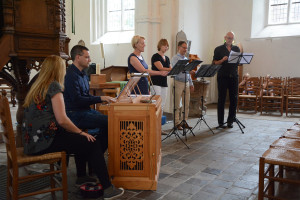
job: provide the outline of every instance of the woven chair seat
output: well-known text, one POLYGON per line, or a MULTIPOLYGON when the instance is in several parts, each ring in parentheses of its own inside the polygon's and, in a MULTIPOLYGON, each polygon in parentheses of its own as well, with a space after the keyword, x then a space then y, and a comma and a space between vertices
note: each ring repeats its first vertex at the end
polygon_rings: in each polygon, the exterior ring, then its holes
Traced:
POLYGON ((256 95, 249 95, 243 94, 238 96, 241 98, 251 98, 256 99, 257 98, 256 95))
POLYGON ((281 148, 290 149, 300 150, 300 139, 284 138, 280 138, 278 139, 271 144, 270 147, 277 147, 281 148))
POLYGON ((282 96, 263 96, 264 99, 272 99, 270 100, 275 99, 282 99, 282 96))
POLYGON ((300 96, 288 96, 287 98, 294 100, 292 99, 300 100, 300 96))
POLYGON ((300 131, 298 130, 289 130, 285 132, 282 136, 283 137, 296 139, 300 139, 300 131))
POLYGON ((23 153, 23 147, 19 147, 18 149, 17 147, 17 161, 18 165, 22 166, 23 164, 38 163, 50 164, 51 163, 60 161, 62 156, 62 152, 58 152, 45 154, 41 155, 27 155, 23 153))
POLYGON ((300 125, 294 124, 296 125, 294 125, 287 130, 296 130, 300 131, 300 125))
POLYGON ((276 148, 269 148, 262 156, 263 159, 264 157, 265 163, 266 163, 278 165, 282 165, 291 167, 295 167, 299 168, 300 166, 300 150, 290 149, 276 148))

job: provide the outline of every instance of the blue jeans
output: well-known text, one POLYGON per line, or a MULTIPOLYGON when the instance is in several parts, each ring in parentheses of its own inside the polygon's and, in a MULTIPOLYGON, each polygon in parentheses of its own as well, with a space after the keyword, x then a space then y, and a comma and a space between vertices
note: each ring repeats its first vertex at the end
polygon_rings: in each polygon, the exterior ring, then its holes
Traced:
MULTIPOLYGON (((67 115, 76 126, 81 129, 94 129, 98 128, 100 130, 99 131, 96 135, 96 140, 98 140, 101 145, 101 150, 104 154, 108 147, 108 117, 95 110, 90 109, 92 110, 72 111, 66 111, 67 115)), ((77 169, 77 176, 85 176, 86 174, 86 161, 88 160, 83 160, 82 157, 80 158, 75 155, 75 161, 77 169)))

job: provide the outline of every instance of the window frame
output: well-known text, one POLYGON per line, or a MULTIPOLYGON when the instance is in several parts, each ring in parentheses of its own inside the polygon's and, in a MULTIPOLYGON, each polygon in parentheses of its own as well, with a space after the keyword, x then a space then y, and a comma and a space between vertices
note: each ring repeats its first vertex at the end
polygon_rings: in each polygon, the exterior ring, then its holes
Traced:
POLYGON ((300 24, 300 20, 299 22, 290 22, 290 18, 291 6, 291 1, 293 0, 286 0, 288 1, 287 6, 287 11, 286 22, 282 23, 269 23, 270 13, 270 1, 272 0, 268 0, 267 13, 267 14, 266 26, 271 26, 286 25, 296 24, 300 24))
MULTIPOLYGON (((121 0, 121 26, 119 30, 108 30, 108 17, 109 13, 107 0, 105 0, 105 13, 106 11, 105 20, 105 25, 106 33, 109 32, 119 32, 130 31, 134 31, 135 29, 135 24, 133 24, 133 29, 125 29, 124 26, 125 28, 124 21, 124 17, 125 13, 124 2, 125 1, 121 0)), ((134 16, 135 14, 135 6, 134 4, 134 9, 130 9, 134 11, 134 16)))
POLYGON ((90 30, 91 28, 90 37, 91 44, 97 44, 102 43, 109 44, 130 43, 131 39, 133 36, 135 32, 135 23, 136 5, 135 3, 134 13, 134 17, 133 21, 134 25, 134 29, 132 30, 110 31, 107 30, 107 16, 108 12, 107 7, 107 1, 109 0, 90 0, 90 30))

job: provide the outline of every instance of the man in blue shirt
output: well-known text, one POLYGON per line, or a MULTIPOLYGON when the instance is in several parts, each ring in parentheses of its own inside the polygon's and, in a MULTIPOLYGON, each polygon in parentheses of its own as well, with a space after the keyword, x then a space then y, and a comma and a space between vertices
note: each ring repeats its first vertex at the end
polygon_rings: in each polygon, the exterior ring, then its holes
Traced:
MULTIPOLYGON (((106 96, 94 96, 89 94, 89 85, 88 78, 84 70, 84 69, 88 68, 91 61, 89 52, 88 48, 80 45, 75 45, 72 49, 70 53, 73 64, 68 67, 65 78, 64 99, 66 107, 66 112, 68 116, 72 121, 75 125, 81 129, 94 129, 98 128, 99 132, 96 138, 101 144, 101 149, 104 154, 108 146, 108 117, 95 110, 91 109, 90 105, 103 102, 104 101, 108 102, 112 101, 112 97, 106 96)), ((86 160, 79 159, 75 154, 75 159, 77 171, 77 179, 76 184, 79 185, 85 182, 89 182, 93 181, 86 176, 86 160)), ((106 175, 107 172, 102 172, 106 175)), ((103 164, 105 166, 105 160, 103 164)))
MULTIPOLYGON (((184 102, 185 104, 185 111, 185 116, 184 120, 186 121, 188 118, 189 112, 190 92, 194 92, 194 86, 190 75, 188 71, 184 72, 186 73, 180 72, 175 78, 175 126, 176 124, 178 130, 183 130, 183 128, 191 128, 193 127, 189 127, 186 123, 182 124, 180 124, 179 112, 180 110, 180 103, 181 101, 184 106, 184 102), (184 101, 184 90, 185 92, 185 102, 184 101)), ((184 41, 180 41, 178 44, 178 52, 171 60, 171 64, 173 68, 179 60, 187 60, 186 56, 185 55, 187 51, 187 43, 184 41)), ((183 118, 183 113, 181 113, 181 118, 183 118)))

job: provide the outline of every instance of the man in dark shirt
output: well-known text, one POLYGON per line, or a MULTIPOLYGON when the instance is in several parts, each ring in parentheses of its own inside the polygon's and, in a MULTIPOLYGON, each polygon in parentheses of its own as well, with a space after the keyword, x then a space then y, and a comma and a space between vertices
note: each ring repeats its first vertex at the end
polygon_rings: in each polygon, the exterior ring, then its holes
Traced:
MULTIPOLYGON (((106 96, 94 96, 89 94, 89 85, 88 78, 84 70, 84 69, 88 68, 91 61, 88 48, 80 45, 77 45, 72 48, 71 53, 71 57, 73 64, 68 67, 65 78, 64 99, 66 107, 66 112, 68 116, 72 121, 75 125, 81 129, 98 129, 97 138, 101 144, 102 152, 104 153, 108 146, 108 117, 95 110, 91 109, 90 105, 103 102, 104 101, 108 102, 113 101, 112 97, 106 96)), ((75 159, 77 170, 77 174, 78 178, 77 184, 79 185, 83 182, 88 181, 88 178, 82 178, 86 176, 86 160, 78 159, 75 154, 75 159)))
POLYGON ((227 89, 229 92, 230 104, 229 108, 229 112, 227 120, 227 127, 232 129, 236 114, 237 101, 238 89, 238 63, 228 63, 228 58, 231 51, 240 52, 239 47, 232 45, 234 38, 234 32, 229 32, 224 36, 225 43, 215 48, 214 52, 213 63, 217 65, 222 65, 218 72, 217 78, 218 86, 218 108, 217 106, 218 114, 218 123, 220 128, 225 128, 224 123, 224 112, 225 102, 227 93, 227 89))

